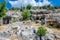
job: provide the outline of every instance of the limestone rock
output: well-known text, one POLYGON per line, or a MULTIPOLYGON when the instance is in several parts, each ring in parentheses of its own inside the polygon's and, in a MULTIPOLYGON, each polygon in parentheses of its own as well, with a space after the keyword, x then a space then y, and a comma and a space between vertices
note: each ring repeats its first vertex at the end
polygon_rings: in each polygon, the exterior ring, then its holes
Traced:
POLYGON ((45 37, 46 40, 54 40, 54 35, 52 34, 46 34, 45 37))
POLYGON ((56 38, 59 38, 60 40, 60 34, 55 34, 56 38))

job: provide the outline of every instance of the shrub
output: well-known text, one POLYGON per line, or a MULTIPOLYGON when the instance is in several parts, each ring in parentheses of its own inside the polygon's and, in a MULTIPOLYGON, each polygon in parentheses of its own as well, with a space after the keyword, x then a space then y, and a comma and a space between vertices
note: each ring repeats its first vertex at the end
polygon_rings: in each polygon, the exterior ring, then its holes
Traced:
POLYGON ((22 14, 23 20, 30 20, 30 11, 28 10, 24 10, 22 14))
POLYGON ((40 35, 45 35, 47 30, 47 29, 43 27, 39 27, 37 31, 37 34, 40 35))

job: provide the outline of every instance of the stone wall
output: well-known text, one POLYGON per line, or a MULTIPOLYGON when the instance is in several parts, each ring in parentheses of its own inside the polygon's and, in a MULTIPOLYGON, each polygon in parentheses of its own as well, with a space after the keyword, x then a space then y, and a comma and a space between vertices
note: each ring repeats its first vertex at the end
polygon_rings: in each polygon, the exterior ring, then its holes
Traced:
POLYGON ((3 25, 3 18, 0 18, 0 26, 3 25))

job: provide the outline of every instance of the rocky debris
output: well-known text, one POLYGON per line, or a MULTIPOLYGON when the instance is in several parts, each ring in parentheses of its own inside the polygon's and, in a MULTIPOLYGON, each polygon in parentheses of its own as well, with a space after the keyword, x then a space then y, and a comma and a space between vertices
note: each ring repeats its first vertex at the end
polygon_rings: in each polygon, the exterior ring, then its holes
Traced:
POLYGON ((48 40, 54 40, 54 38, 55 38, 53 34, 46 34, 45 37, 46 40, 50 39, 48 40))
POLYGON ((55 34, 55 37, 60 39, 60 34, 55 34))
POLYGON ((47 33, 52 34, 54 33, 51 29, 47 29, 47 33))
MULTIPOLYGON (((6 37, 6 36, 8 37, 11 36, 11 34, 15 34, 18 37, 17 39, 19 39, 19 37, 22 38, 22 40, 39 40, 39 36, 36 33, 38 28, 37 26, 27 26, 27 25, 22 25, 23 24, 22 22, 20 23, 20 22, 16 22, 16 23, 9 24, 9 27, 7 28, 8 29, 1 33, 0 31, 0 36, 6 37), (8 36, 7 35, 8 35, 8 36)), ((55 36, 56 38, 60 38, 60 34, 55 34, 51 29, 46 28, 47 29, 47 34, 45 36, 42 36, 42 40, 54 40, 55 36)), ((11 37, 13 39, 13 38, 11 37)))
MULTIPOLYGON (((14 28, 18 27, 16 28, 20 31, 17 32, 17 35, 20 35, 23 39, 24 40, 37 39, 34 37, 38 36, 34 33, 34 29, 36 32, 38 28, 37 26, 32 26, 20 25, 22 23, 17 22, 12 24, 11 25, 10 27, 14 28)), ((51 31, 53 30, 47 29, 47 33, 49 33, 42 37, 43 40, 47 39, 46 40, 50 39, 48 40, 54 40, 54 34, 53 33, 55 32, 51 31)), ((39 39, 38 38, 38 40, 39 40, 39 39)))
POLYGON ((0 32, 0 36, 3 37, 9 37, 10 35, 10 33, 8 32, 0 32))
POLYGON ((17 10, 13 11, 9 11, 5 14, 8 16, 15 17, 19 16, 17 17, 20 17, 22 12, 19 10, 15 11, 17 10))
POLYGON ((11 39, 0 37, 0 40, 9 40, 11 39))

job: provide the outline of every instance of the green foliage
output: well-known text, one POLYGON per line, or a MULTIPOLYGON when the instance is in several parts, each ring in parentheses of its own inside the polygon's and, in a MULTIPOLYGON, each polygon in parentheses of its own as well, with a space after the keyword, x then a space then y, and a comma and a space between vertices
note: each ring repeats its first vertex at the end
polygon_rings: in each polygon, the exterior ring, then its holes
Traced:
POLYGON ((24 11, 25 9, 25 7, 21 7, 20 10, 20 11, 24 11))
POLYGON ((60 6, 54 6, 54 9, 60 9, 60 6))
POLYGON ((27 7, 27 9, 31 9, 32 5, 30 4, 28 4, 27 7))
POLYGON ((23 18, 23 20, 30 20, 30 11, 28 10, 24 10, 22 14, 23 18))
POLYGON ((17 8, 13 7, 10 9, 8 10, 19 10, 23 11, 25 8, 26 7, 17 8))
POLYGON ((45 9, 49 8, 45 5, 41 8, 45 9))
POLYGON ((47 6, 48 10, 53 10, 54 9, 53 6, 49 5, 47 6))
POLYGON ((37 31, 37 34, 40 35, 45 35, 47 30, 47 29, 43 27, 39 27, 37 31))
POLYGON ((5 16, 6 10, 7 12, 6 5, 6 0, 4 0, 4 3, 0 3, 0 18, 4 16, 5 16))
POLYGON ((16 8, 12 7, 12 8, 8 10, 20 10, 20 8, 16 8))
POLYGON ((12 6, 11 10, 15 10, 14 6, 13 8, 12 6))
POLYGON ((35 7, 33 7, 31 8, 35 10, 39 8, 37 6, 33 6, 35 7))
POLYGON ((54 10, 54 7, 50 5, 46 5, 42 6, 43 9, 54 10))

